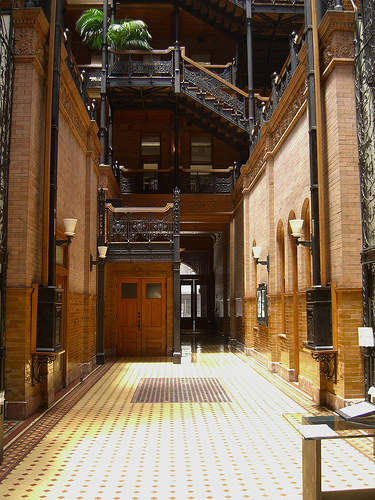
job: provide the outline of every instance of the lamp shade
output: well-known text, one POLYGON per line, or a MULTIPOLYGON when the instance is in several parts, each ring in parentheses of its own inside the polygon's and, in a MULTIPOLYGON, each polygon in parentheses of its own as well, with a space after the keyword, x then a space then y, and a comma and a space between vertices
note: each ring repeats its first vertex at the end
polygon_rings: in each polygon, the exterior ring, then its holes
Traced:
POLYGON ((63 219, 64 227, 65 231, 64 232, 66 236, 68 236, 73 237, 75 233, 75 228, 77 223, 77 219, 69 218, 65 218, 63 219))
POLYGON ((253 257, 256 259, 259 259, 260 257, 261 252, 262 248, 261 246, 253 246, 252 249, 253 253, 253 257))
POLYGON ((290 220, 289 222, 293 238, 300 238, 302 235, 302 229, 304 222, 304 220, 302 219, 293 219, 295 220, 290 220))
POLYGON ((99 258, 104 259, 106 256, 107 251, 108 247, 106 246, 98 246, 98 250, 99 258))

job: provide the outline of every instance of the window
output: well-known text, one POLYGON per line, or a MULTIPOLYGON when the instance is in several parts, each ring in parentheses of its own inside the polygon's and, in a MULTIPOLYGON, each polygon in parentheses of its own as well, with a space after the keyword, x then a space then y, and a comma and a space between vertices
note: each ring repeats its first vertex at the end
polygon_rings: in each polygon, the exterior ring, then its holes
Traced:
POLYGON ((191 138, 191 165, 196 167, 201 165, 206 166, 210 166, 212 162, 211 151, 211 138, 207 136, 195 136, 191 138))
POLYGON ((153 191, 158 190, 158 175, 156 171, 158 170, 160 162, 160 156, 161 144, 160 137, 156 135, 149 135, 141 137, 141 162, 143 170, 148 172, 143 172, 143 191, 153 191))
POLYGON ((143 136, 141 140, 141 155, 144 156, 160 156, 160 137, 158 136, 143 136))
POLYGON ((145 172, 143 174, 143 190, 148 191, 153 191, 158 190, 158 175, 156 171, 157 171, 158 167, 158 163, 143 163, 143 168, 145 172))

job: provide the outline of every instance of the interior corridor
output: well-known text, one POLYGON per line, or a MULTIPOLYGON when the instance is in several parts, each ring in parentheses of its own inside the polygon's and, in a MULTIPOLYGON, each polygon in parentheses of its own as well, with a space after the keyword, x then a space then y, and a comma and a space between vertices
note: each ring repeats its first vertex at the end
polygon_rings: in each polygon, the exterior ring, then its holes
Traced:
MULTIPOLYGON (((324 409, 318 407, 295 387, 272 374, 241 354, 233 352, 226 345, 195 335, 184 337, 182 365, 174 365, 169 358, 111 358, 57 401, 54 406, 33 420, 22 424, 7 421, 4 449, 4 459, 0 469, 0 499, 177 500, 221 500, 301 498, 301 437, 283 417, 284 413, 325 413, 324 409)), ((323 489, 367 488, 374 485, 375 468, 371 439, 329 440, 322 442, 323 472, 323 489)))

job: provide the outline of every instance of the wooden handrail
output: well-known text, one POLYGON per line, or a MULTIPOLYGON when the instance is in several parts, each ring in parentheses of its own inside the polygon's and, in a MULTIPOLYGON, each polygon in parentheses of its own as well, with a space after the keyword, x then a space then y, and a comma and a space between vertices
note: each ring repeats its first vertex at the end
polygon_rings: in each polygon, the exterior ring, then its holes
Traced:
POLYGON ((246 98, 248 97, 248 94, 227 81, 219 76, 210 71, 203 66, 197 63, 185 55, 185 48, 183 47, 182 46, 181 51, 182 58, 190 64, 218 81, 223 84, 223 86, 227 87, 246 98))
POLYGON ((106 203, 105 205, 107 209, 111 211, 111 212, 120 213, 163 213, 167 212, 171 209, 173 208, 173 203, 168 203, 163 207, 113 207, 111 203, 106 203))
POLYGON ((155 55, 162 54, 166 54, 172 52, 174 49, 174 47, 168 47, 167 49, 153 50, 155 49, 149 50, 116 50, 112 48, 109 48, 108 51, 112 53, 117 55, 132 54, 139 54, 148 55, 157 54, 155 55))
POLYGON ((184 172, 191 173, 229 173, 233 171, 233 167, 231 166, 225 169, 197 169, 191 168, 187 169, 183 167, 180 167, 180 170, 184 172))
POLYGON ((159 168, 151 169, 135 169, 131 168, 119 167, 120 172, 133 173, 170 173, 174 168, 175 167, 171 167, 167 169, 157 169, 159 168))
MULTIPOLYGON (((123 168, 119 168, 120 172, 133 173, 140 173, 144 174, 151 173, 171 173, 174 169, 174 167, 171 167, 167 169, 141 169, 123 168)), ((186 168, 181 166, 178 168, 182 171, 189 173, 194 172, 194 173, 198 172, 219 173, 228 173, 233 170, 233 166, 225 168, 207 169, 202 169, 186 168)))

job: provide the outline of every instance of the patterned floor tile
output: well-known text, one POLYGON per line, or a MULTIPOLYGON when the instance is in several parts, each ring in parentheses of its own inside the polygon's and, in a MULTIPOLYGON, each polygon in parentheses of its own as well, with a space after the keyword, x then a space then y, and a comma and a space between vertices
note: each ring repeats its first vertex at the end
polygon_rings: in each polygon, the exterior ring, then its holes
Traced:
MULTIPOLYGON (((302 393, 242 355, 221 346, 201 346, 192 357, 186 347, 182 365, 174 365, 167 357, 156 360, 124 358, 110 360, 102 367, 5 446, 3 463, 0 470, 0 497, 5 499, 118 500, 184 500, 301 499, 301 438, 281 415, 290 412, 322 412, 302 393), (141 379, 217 379, 230 395, 230 401, 146 402, 134 403, 132 399, 141 379)), ((322 445, 324 489, 364 488, 374 482, 374 460, 371 454, 372 442, 362 438, 360 446, 341 440, 322 445)))

